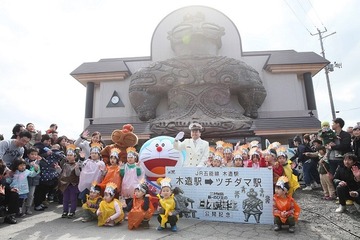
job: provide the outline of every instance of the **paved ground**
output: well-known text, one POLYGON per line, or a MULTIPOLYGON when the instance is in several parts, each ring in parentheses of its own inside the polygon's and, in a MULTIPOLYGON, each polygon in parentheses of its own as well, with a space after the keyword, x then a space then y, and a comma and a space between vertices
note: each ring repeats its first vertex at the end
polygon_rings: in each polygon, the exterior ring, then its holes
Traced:
POLYGON ((212 222, 181 218, 178 223, 178 232, 174 233, 166 230, 161 232, 155 230, 158 224, 155 218, 150 221, 151 229, 139 229, 131 231, 127 229, 127 223, 125 222, 118 226, 112 228, 104 227, 97 227, 96 222, 82 223, 81 218, 71 219, 61 219, 62 207, 53 203, 47 211, 20 219, 18 224, 13 225, 3 224, 0 225, 0 235, 2 240, 7 239, 26 239, 30 240, 37 239, 47 239, 51 240, 60 239, 108 239, 137 240, 156 239, 165 239, 178 240, 182 239, 211 240, 217 240, 224 239, 228 240, 237 239, 307 239, 360 239, 360 214, 356 211, 354 206, 350 206, 347 213, 341 214, 333 213, 337 205, 333 202, 321 200, 321 194, 320 190, 309 192, 298 190, 296 198, 303 210, 294 234, 290 234, 285 230, 278 232, 274 232, 271 225, 262 225, 216 222, 212 222))

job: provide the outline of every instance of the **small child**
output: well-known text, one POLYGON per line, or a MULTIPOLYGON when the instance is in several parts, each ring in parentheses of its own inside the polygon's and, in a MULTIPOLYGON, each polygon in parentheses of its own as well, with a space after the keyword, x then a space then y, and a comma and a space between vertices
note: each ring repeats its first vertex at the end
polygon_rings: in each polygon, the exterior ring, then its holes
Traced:
POLYGON ((214 167, 223 167, 223 153, 220 151, 216 151, 215 154, 212 165, 214 167))
MULTIPOLYGON (((31 207, 33 203, 35 190, 37 185, 39 185, 40 179, 40 174, 38 174, 34 177, 28 177, 29 191, 26 202, 26 206, 25 213, 26 215, 30 215, 32 214, 31 207)), ((27 158, 25 158, 26 163, 27 165, 27 169, 35 168, 34 167, 35 165, 39 165, 39 161, 41 160, 41 156, 39 156, 39 150, 35 147, 30 147, 27 151, 27 158)))
POLYGON ((74 218, 77 205, 77 197, 79 192, 78 187, 80 171, 79 165, 76 161, 76 154, 75 152, 76 146, 72 144, 67 146, 66 156, 67 162, 63 163, 61 168, 58 164, 57 166, 57 170, 60 174, 59 181, 59 189, 63 195, 63 211, 62 218, 74 218), (70 213, 69 210, 69 203, 70 205, 70 213))
POLYGON ((290 196, 287 193, 290 187, 288 181, 287 177, 283 176, 278 179, 275 188, 275 194, 273 200, 273 211, 275 227, 274 226, 274 231, 278 231, 281 230, 283 225, 287 225, 289 226, 288 230, 291 234, 295 232, 295 222, 297 222, 300 212, 300 208, 294 199, 290 196))
POLYGON ((324 193, 324 197, 321 199, 328 200, 333 200, 336 198, 335 193, 335 189, 332 180, 333 177, 329 171, 330 167, 328 162, 326 153, 326 149, 324 146, 320 146, 318 150, 319 162, 318 166, 318 170, 320 177, 320 182, 324 193))
POLYGON ((287 178, 288 179, 289 187, 287 190, 288 191, 287 194, 291 197, 294 193, 300 186, 300 185, 297 178, 293 173, 293 171, 291 165, 291 161, 289 160, 288 159, 286 152, 287 151, 283 148, 279 148, 278 150, 277 148, 277 160, 279 163, 283 168, 284 174, 287 178))
MULTIPOLYGON (((109 165, 105 167, 107 168, 106 169, 104 178, 100 184, 98 184, 103 192, 108 182, 114 182, 117 186, 121 186, 120 168, 119 163, 119 155, 121 151, 121 150, 117 148, 113 148, 112 147, 109 161, 109 165)), ((118 197, 118 192, 117 192, 115 197, 118 197)))
MULTIPOLYGON (((318 132, 318 137, 320 137, 324 147, 332 142, 335 143, 336 138, 337 140, 337 136, 336 134, 330 127, 330 126, 329 122, 325 121, 324 120, 321 124, 321 128, 318 132)), ((335 157, 342 157, 340 152, 334 149, 335 157)), ((327 155, 329 151, 328 149, 327 153, 327 155)))
POLYGON ((232 167, 233 165, 233 145, 230 143, 224 143, 223 145, 224 161, 224 166, 228 167, 232 167))
POLYGON ((144 228, 148 229, 149 227, 149 221, 151 218, 154 212, 154 208, 150 200, 150 196, 148 193, 148 186, 145 184, 147 183, 143 183, 138 185, 135 189, 135 191, 133 199, 126 206, 125 211, 129 212, 128 217, 128 229, 131 230, 140 226, 140 223, 144 228))
POLYGON ((122 209, 122 205, 120 201, 114 197, 117 190, 117 186, 115 183, 109 182, 106 186, 104 193, 103 201, 101 201, 101 202, 98 209, 97 209, 96 213, 98 217, 98 226, 114 226, 117 224, 122 222, 124 218, 124 213, 122 209))
POLYGON ((159 203, 157 211, 158 209, 159 214, 157 218, 160 224, 157 228, 158 231, 163 231, 166 227, 166 223, 169 223, 171 227, 171 232, 176 232, 177 228, 176 224, 178 220, 179 216, 178 217, 179 212, 174 195, 172 192, 171 183, 170 184, 171 179, 169 178, 165 178, 163 179, 159 179, 160 181, 159 182, 161 186, 160 194, 157 195, 159 199, 159 203))
POLYGON ((90 188, 90 193, 86 195, 86 201, 82 206, 82 207, 84 211, 84 217, 82 220, 82 222, 88 222, 98 218, 97 217, 96 212, 99 207, 100 203, 102 200, 102 198, 100 194, 101 190, 100 186, 97 185, 95 181, 90 188))
POLYGON ((93 182, 101 182, 104 170, 105 170, 105 163, 101 160, 101 156, 100 152, 102 147, 102 145, 98 143, 94 143, 91 145, 90 154, 90 158, 84 161, 79 178, 79 183, 78 187, 80 192, 79 197, 82 201, 83 203, 86 202, 86 196, 89 192, 93 182))
POLYGON ((233 164, 234 167, 244 167, 243 161, 242 154, 240 150, 236 150, 234 153, 234 157, 233 164))
POLYGON ((216 151, 214 147, 209 147, 209 152, 208 159, 206 163, 207 168, 208 167, 212 167, 213 159, 214 161, 215 151, 216 151))
POLYGON ((126 201, 128 204, 133 196, 135 188, 137 187, 139 183, 143 181, 143 172, 139 164, 137 162, 136 164, 137 154, 136 149, 132 147, 128 147, 126 150, 127 154, 127 161, 120 169, 120 176, 122 177, 122 181, 121 194, 122 196, 126 201))
POLYGON ((25 215, 25 201, 27 198, 29 191, 28 177, 34 177, 38 175, 40 170, 39 166, 35 164, 33 166, 30 170, 26 169, 26 162, 23 158, 18 158, 14 160, 11 169, 13 173, 13 177, 9 179, 10 183, 10 187, 13 188, 17 189, 17 193, 19 194, 19 204, 18 202, 19 210, 17 216, 21 217, 25 215))

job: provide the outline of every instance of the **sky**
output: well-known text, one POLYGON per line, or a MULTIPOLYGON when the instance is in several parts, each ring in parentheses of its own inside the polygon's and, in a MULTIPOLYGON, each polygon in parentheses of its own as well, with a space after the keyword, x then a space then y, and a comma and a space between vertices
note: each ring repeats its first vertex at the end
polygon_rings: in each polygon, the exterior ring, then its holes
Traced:
MULTIPOLYGON (((150 56, 150 46, 152 35, 159 22, 171 12, 183 7, 193 5, 201 5, 215 8, 230 18, 238 28, 242 42, 242 51, 293 50, 300 52, 314 52, 321 55, 321 48, 317 29, 323 32, 323 41, 326 58, 331 62, 341 63, 343 68, 335 68, 329 75, 334 104, 337 115, 345 120, 345 127, 354 125, 360 121, 360 102, 357 98, 360 87, 360 72, 356 61, 360 58, 360 22, 357 17, 360 10, 360 1, 354 0, 333 1, 321 0, 254 0, 250 1, 214 0, 184 0, 180 1, 160 0, 149 1, 145 0, 119 1, 115 0, 0 0, 0 131, 6 139, 10 138, 13 126, 17 123, 34 123, 36 128, 44 132, 53 123, 59 124, 58 133, 76 139, 83 130, 84 124, 86 88, 69 74, 84 62, 95 62, 105 58, 118 58, 150 56)), ((325 74, 322 70, 313 79, 319 121, 331 121, 332 117, 325 74)))

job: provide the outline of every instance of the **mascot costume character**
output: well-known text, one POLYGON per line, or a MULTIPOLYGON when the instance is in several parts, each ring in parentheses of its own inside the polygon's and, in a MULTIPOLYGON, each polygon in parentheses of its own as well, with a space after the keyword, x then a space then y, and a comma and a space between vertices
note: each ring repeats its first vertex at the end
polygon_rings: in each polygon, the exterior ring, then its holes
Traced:
POLYGON ((119 158, 121 162, 126 163, 127 159, 127 154, 126 149, 129 147, 134 147, 138 142, 138 136, 133 133, 134 127, 130 124, 125 124, 122 129, 117 129, 112 132, 111 139, 113 142, 113 144, 106 146, 101 152, 102 157, 104 162, 107 164, 109 163, 109 158, 111 154, 111 149, 116 148, 120 149, 119 158))
POLYGON ((174 138, 167 136, 160 136, 150 139, 144 143, 139 152, 139 159, 140 165, 145 172, 146 181, 149 188, 149 193, 154 196, 159 193, 160 186, 157 182, 157 178, 165 178, 165 167, 168 166, 173 167, 182 166, 186 155, 185 151, 179 151, 173 148, 174 138))

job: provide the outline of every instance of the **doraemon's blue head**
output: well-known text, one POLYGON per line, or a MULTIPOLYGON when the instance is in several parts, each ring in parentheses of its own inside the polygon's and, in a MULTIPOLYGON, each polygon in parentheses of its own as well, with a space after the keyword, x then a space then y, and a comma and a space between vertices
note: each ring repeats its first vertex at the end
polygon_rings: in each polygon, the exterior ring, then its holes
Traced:
POLYGON ((185 151, 179 151, 173 148, 174 138, 167 136, 159 136, 154 138, 150 139, 144 143, 139 152, 139 161, 142 167, 145 171, 145 174, 148 180, 155 181, 159 178, 165 178, 165 166, 182 166, 183 162, 185 158, 185 151))

